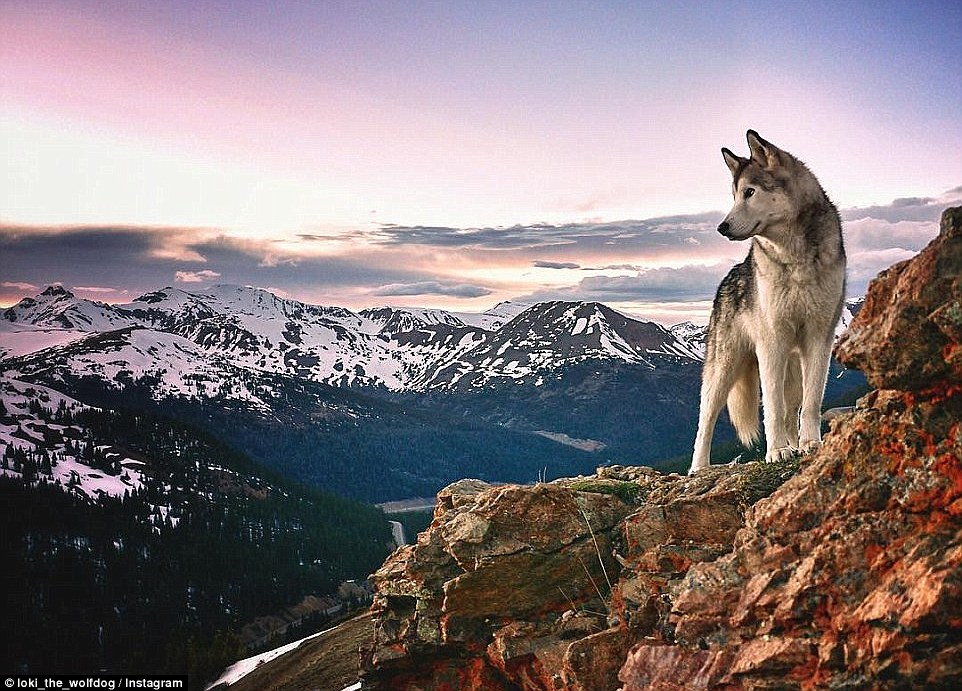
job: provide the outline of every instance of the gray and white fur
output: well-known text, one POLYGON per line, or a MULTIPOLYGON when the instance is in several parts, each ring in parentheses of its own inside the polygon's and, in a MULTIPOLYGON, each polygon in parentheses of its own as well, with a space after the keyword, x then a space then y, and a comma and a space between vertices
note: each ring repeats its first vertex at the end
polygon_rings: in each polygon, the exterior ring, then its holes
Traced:
POLYGON ((690 474, 708 466, 714 426, 723 405, 727 404, 729 415, 742 444, 751 445, 759 436, 759 402, 763 411, 767 462, 813 451, 821 444, 820 415, 834 335, 844 300, 846 263, 839 214, 816 178, 803 163, 750 130, 746 133, 751 156, 743 159, 724 147, 721 151, 733 177, 734 205, 717 230, 732 241, 752 239, 748 256, 722 279, 713 303, 702 381, 699 418, 690 474))

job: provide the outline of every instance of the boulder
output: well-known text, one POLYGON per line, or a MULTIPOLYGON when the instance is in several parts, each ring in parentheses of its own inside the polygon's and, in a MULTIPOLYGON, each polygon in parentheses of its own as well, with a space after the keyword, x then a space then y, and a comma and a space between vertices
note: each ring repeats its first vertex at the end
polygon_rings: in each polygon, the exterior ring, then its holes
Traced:
POLYGON ((530 486, 491 486, 476 480, 462 480, 440 491, 432 523, 414 545, 399 549, 372 578, 375 586, 376 641, 366 655, 365 689, 566 689, 582 691, 608 691, 618 685, 617 675, 631 645, 655 632, 670 591, 694 563, 729 552, 747 507, 761 489, 769 491, 786 479, 757 464, 717 468, 690 478, 639 467, 601 467, 594 477, 567 479, 530 486))

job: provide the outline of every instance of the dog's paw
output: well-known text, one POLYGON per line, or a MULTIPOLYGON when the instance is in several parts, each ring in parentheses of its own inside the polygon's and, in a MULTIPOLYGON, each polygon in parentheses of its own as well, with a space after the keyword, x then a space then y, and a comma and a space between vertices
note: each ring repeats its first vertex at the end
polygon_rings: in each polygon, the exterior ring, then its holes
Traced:
POLYGON ((692 476, 696 474, 700 471, 705 469, 709 467, 709 464, 706 463, 697 465, 693 463, 688 472, 688 476, 692 476))
POLYGON ((821 440, 813 440, 802 441, 800 445, 800 450, 803 455, 807 455, 812 454, 816 452, 821 448, 822 444, 821 440))
POLYGON ((798 455, 800 451, 796 448, 791 446, 773 448, 766 453, 765 461, 769 463, 778 462, 789 460, 798 455))

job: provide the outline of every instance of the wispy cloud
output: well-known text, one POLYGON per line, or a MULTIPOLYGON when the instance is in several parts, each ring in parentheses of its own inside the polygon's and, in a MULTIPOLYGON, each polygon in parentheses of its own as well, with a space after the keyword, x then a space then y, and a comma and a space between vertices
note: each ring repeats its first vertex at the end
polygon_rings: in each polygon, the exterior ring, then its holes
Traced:
POLYGON ((467 249, 510 250, 530 249, 558 245, 571 244, 574 240, 553 226, 542 225, 532 226, 515 226, 508 228, 462 228, 438 226, 408 226, 384 225, 375 238, 376 242, 387 245, 422 245, 443 248, 463 248, 467 249))
MULTIPOLYGON (((644 221, 586 226, 597 232, 602 227, 605 237, 620 249, 633 246, 639 237, 646 237, 645 263, 612 263, 582 266, 583 271, 629 271, 633 274, 590 276, 570 285, 542 288, 523 297, 528 300, 551 299, 579 299, 614 302, 697 301, 710 299, 730 267, 747 253, 748 244, 726 242, 715 232, 714 225, 717 220, 709 215, 694 215, 644 221), (672 266, 679 255, 700 261, 679 267, 672 266)), ((895 199, 890 204, 842 210, 843 230, 848 256, 848 281, 850 295, 864 294, 870 280, 893 263, 913 256, 938 234, 938 219, 946 206, 962 204, 962 185, 935 197, 908 197, 895 199)), ((577 257, 580 246, 565 248, 565 254, 577 257)), ((622 252, 613 250, 609 256, 613 258, 622 252)), ((564 231, 573 236, 572 225, 564 231)))
POLYGON ((583 271, 605 271, 609 270, 620 271, 631 271, 636 272, 643 271, 646 267, 634 264, 609 264, 604 266, 594 267, 583 267, 583 271))
POLYGON ((81 291, 93 293, 102 293, 106 294, 111 293, 126 293, 127 291, 111 287, 93 286, 73 286, 71 290, 77 291, 81 291))
POLYGON ((852 221, 870 218, 895 223, 904 221, 913 222, 925 222, 938 221, 945 207, 962 203, 962 186, 958 186, 945 192, 937 197, 911 197, 897 198, 888 204, 865 207, 854 207, 840 210, 843 221, 852 221))
POLYGON ((867 289, 868 283, 882 270, 894 263, 911 257, 927 245, 939 233, 939 221, 942 211, 949 206, 962 204, 962 186, 958 186, 936 197, 907 197, 894 199, 890 204, 846 209, 841 210, 848 258, 849 291, 853 294, 863 294, 867 289))
MULTIPOLYGON (((327 232, 326 228, 286 238, 240 237, 212 229, 121 226, 82 226, 74 227, 0 226, 0 299, 10 303, 52 282, 89 287, 92 294, 108 295, 101 286, 116 286, 117 291, 143 292, 174 283, 188 284, 214 281, 268 286, 302 300, 357 307, 369 306, 373 297, 395 297, 403 304, 448 307, 490 296, 492 301, 522 297, 526 299, 580 299, 629 304, 710 300, 725 271, 746 255, 749 244, 727 241, 715 231, 722 212, 601 223, 537 224, 505 228, 403 227, 389 224, 327 232), (203 258, 203 263, 185 262, 184 257, 203 258)), ((938 233, 938 216, 949 203, 962 203, 962 187, 940 195, 898 198, 885 205, 843 210, 843 226, 849 262, 849 292, 864 293, 869 280, 893 262, 914 255, 938 233)))
MULTIPOLYGON (((453 248, 506 251, 535 251, 543 253, 545 248, 563 249, 567 253, 603 250, 610 254, 619 250, 649 249, 660 247, 683 247, 699 234, 714 240, 714 230, 724 214, 720 212, 707 213, 601 223, 589 222, 554 225, 544 224, 519 225, 503 228, 469 228, 383 225, 372 239, 378 243, 388 245, 422 245, 440 248, 453 248)), ((725 241, 719 237, 716 244, 723 247, 725 241)), ((545 257, 534 257, 546 261, 545 257)))
POLYGON ((938 220, 925 221, 911 220, 891 221, 875 218, 865 217, 844 223, 845 237, 849 250, 856 253, 866 251, 872 251, 890 248, 897 248, 913 251, 920 251, 938 232, 938 220))
POLYGON ((183 283, 200 283, 221 277, 221 273, 211 270, 202 270, 200 271, 177 271, 175 274, 175 281, 183 283))
POLYGON ((66 227, 7 225, 0 227, 0 274, 7 278, 3 298, 7 302, 31 293, 37 287, 60 281, 67 285, 101 286, 108 282, 133 292, 145 292, 175 282, 194 283, 215 278, 241 284, 271 285, 295 295, 319 297, 327 292, 368 291, 373 287, 394 283, 440 280, 441 275, 418 268, 416 252, 408 253, 404 248, 388 249, 348 243, 341 254, 319 254, 305 250, 296 243, 279 242, 274 238, 241 238, 208 229, 119 226, 84 226, 66 227), (184 266, 184 257, 204 257, 203 267, 184 266))
POLYGON ((476 285, 457 283, 444 283, 437 281, 423 281, 412 283, 399 283, 380 286, 371 291, 371 295, 382 296, 406 296, 433 295, 464 298, 476 298, 492 294, 490 289, 476 285))
POLYGON ((647 269, 634 275, 608 276, 589 276, 570 286, 544 289, 525 295, 522 299, 528 301, 550 300, 554 299, 581 300, 618 303, 624 302, 695 301, 710 299, 714 294, 718 284, 730 268, 729 264, 689 265, 676 268, 666 267, 647 269))
POLYGON ((37 290, 38 286, 30 283, 22 282, 8 281, 0 282, 0 287, 7 288, 11 288, 21 290, 37 290))
POLYGON ((296 266, 298 260, 294 257, 286 256, 281 256, 272 252, 268 252, 261 260, 258 264, 258 266, 269 268, 273 268, 283 265, 296 266))

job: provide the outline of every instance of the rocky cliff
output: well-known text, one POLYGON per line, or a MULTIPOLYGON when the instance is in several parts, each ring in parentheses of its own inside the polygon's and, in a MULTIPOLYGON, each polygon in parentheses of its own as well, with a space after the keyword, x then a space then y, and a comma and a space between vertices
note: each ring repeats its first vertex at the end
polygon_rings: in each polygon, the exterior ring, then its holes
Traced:
POLYGON ((940 235, 918 257, 889 268, 872 284, 865 305, 837 346, 837 358, 865 373, 876 390, 861 399, 852 414, 837 417, 817 454, 780 465, 757 463, 712 468, 690 479, 644 468, 601 468, 596 476, 528 486, 493 486, 462 480, 439 493, 433 522, 415 544, 398 550, 375 575, 375 640, 365 659, 364 689, 556 689, 595 691, 654 689, 957 688, 962 684, 962 208, 946 210, 940 235))

